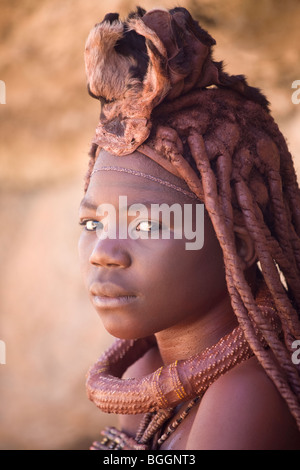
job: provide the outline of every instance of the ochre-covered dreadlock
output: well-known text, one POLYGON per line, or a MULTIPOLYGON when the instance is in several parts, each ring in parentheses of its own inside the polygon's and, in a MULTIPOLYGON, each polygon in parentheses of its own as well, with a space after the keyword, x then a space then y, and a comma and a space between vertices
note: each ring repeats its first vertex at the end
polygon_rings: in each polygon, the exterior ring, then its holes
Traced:
MULTIPOLYGON (((171 113, 169 105, 159 110, 158 122, 163 122, 163 133, 158 123, 157 134, 148 142, 171 161, 175 160, 178 169, 179 154, 177 142, 179 136, 184 148, 188 148, 187 155, 191 155, 200 175, 204 203, 213 224, 223 252, 228 286, 234 310, 251 348, 287 402, 299 425, 300 421, 299 399, 300 395, 300 383, 299 372, 291 360, 293 341, 300 336, 300 324, 298 316, 300 309, 299 219, 300 197, 291 157, 284 140, 270 115, 257 104, 243 99, 228 90, 210 90, 194 93, 194 107, 186 107, 181 99, 182 110, 171 113), (234 227, 241 224, 246 227, 253 240, 262 275, 270 291, 280 319, 284 337, 283 341, 277 337, 267 319, 262 318, 256 304, 250 287, 246 280, 236 250, 234 227), (265 349, 254 331, 255 326, 259 328, 270 349, 265 349)), ((184 179, 188 183, 193 178, 186 175, 184 179)), ((194 173, 196 169, 190 168, 190 174, 194 173)))
MULTIPOLYGON (((293 340, 300 339, 300 193, 292 159, 284 139, 268 110, 267 102, 258 91, 250 87, 242 76, 230 77, 222 71, 222 65, 212 61, 210 50, 214 40, 195 23, 183 8, 169 11, 156 10, 148 14, 141 10, 123 25, 116 17, 104 20, 107 35, 118 26, 118 48, 122 58, 131 57, 127 70, 132 82, 128 90, 132 99, 134 86, 140 109, 134 101, 130 115, 125 91, 116 96, 110 91, 110 98, 104 104, 97 134, 92 148, 89 169, 86 182, 87 187, 98 146, 120 156, 136 149, 161 164, 162 157, 172 164, 174 171, 204 203, 223 251, 227 283, 234 311, 250 347, 286 402, 300 429, 300 369, 291 361, 293 340), (275 333, 270 320, 262 316, 244 272, 236 248, 235 233, 238 225, 246 228, 255 245, 259 277, 264 280, 273 300, 282 330, 280 337, 275 333), (135 76, 133 70, 136 58, 129 51, 134 32, 144 38, 142 54, 148 53, 148 65, 135 76), (191 48, 196 53, 189 70, 191 48), (131 35, 130 41, 125 43, 128 30, 131 35), (145 138, 145 121, 149 127, 145 138), (139 133, 139 125, 143 126, 143 134, 139 133), (128 49, 120 50, 127 43, 128 49), (196 64, 198 76, 194 70, 196 64)), ((88 52, 94 51, 93 64, 97 64, 94 39, 97 29, 87 42, 88 52)), ((98 98, 104 88, 96 87, 88 71, 89 88, 98 98)), ((87 57, 87 72, 92 64, 87 57)))

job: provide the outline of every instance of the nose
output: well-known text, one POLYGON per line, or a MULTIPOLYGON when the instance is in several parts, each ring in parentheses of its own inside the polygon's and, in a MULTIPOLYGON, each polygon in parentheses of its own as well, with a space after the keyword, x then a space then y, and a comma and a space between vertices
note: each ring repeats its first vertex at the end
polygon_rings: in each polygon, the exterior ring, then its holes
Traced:
POLYGON ((122 268, 126 268, 130 266, 132 261, 131 257, 123 243, 119 240, 114 240, 107 238, 106 239, 97 241, 90 256, 89 261, 94 266, 111 268, 114 267, 122 268))

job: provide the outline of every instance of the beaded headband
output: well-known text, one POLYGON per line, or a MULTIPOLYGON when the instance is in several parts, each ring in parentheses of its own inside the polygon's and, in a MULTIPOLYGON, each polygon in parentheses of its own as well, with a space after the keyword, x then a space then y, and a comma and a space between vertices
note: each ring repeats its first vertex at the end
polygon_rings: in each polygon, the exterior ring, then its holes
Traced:
POLYGON ((192 198, 192 199, 196 200, 199 198, 192 192, 184 189, 178 186, 167 181, 149 174, 144 173, 137 170, 122 167, 114 166, 104 166, 98 169, 94 169, 91 173, 91 176, 96 173, 102 171, 116 171, 129 174, 140 177, 142 177, 160 184, 181 193, 188 197, 192 198))

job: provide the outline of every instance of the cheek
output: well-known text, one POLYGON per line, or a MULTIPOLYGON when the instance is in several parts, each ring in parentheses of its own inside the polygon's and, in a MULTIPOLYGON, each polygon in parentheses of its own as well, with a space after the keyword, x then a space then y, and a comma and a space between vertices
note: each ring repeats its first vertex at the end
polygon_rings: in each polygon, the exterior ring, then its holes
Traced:
POLYGON ((161 259, 160 267, 157 271, 157 277, 153 277, 157 286, 157 295, 172 308, 176 309, 180 307, 186 309, 208 308, 210 303, 219 298, 227 293, 227 288, 222 251, 215 237, 207 238, 202 249, 193 251, 185 249, 182 243, 175 244, 171 249, 166 251, 161 259))
POLYGON ((90 243, 88 242, 86 233, 82 232, 79 238, 78 245, 78 251, 80 267, 81 272, 83 276, 83 278, 85 282, 86 283, 90 266, 89 259, 90 259, 91 249, 90 243))
POLYGON ((225 273, 224 260, 222 251, 218 241, 214 233, 212 232, 208 232, 204 240, 204 247, 195 255, 194 262, 194 266, 191 270, 192 274, 191 279, 198 280, 198 285, 201 289, 202 294, 208 299, 217 299, 219 296, 227 293, 227 286, 225 273))
MULTIPOLYGON (((161 304, 166 309, 183 308, 182 303, 186 303, 186 299, 190 297, 192 284, 191 280, 196 274, 197 278, 200 273, 196 273, 195 258, 194 252, 186 251, 184 245, 183 241, 171 240, 173 241, 166 242, 163 248, 152 253, 148 260, 145 259, 143 264, 148 266, 146 280, 146 288, 153 304, 161 304)), ((196 279, 196 284, 199 282, 196 279)))

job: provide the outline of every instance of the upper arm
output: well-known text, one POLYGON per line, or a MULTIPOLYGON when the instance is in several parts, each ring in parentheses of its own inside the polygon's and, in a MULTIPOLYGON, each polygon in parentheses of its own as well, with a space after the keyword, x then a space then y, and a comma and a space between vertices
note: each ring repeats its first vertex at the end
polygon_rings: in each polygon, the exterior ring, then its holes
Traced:
POLYGON ((192 426, 187 443, 187 449, 226 450, 260 450, 283 449, 300 449, 300 436, 294 419, 290 413, 286 404, 272 382, 267 376, 261 367, 257 365, 253 366, 253 361, 250 366, 242 365, 217 380, 208 390, 203 398, 192 426))

